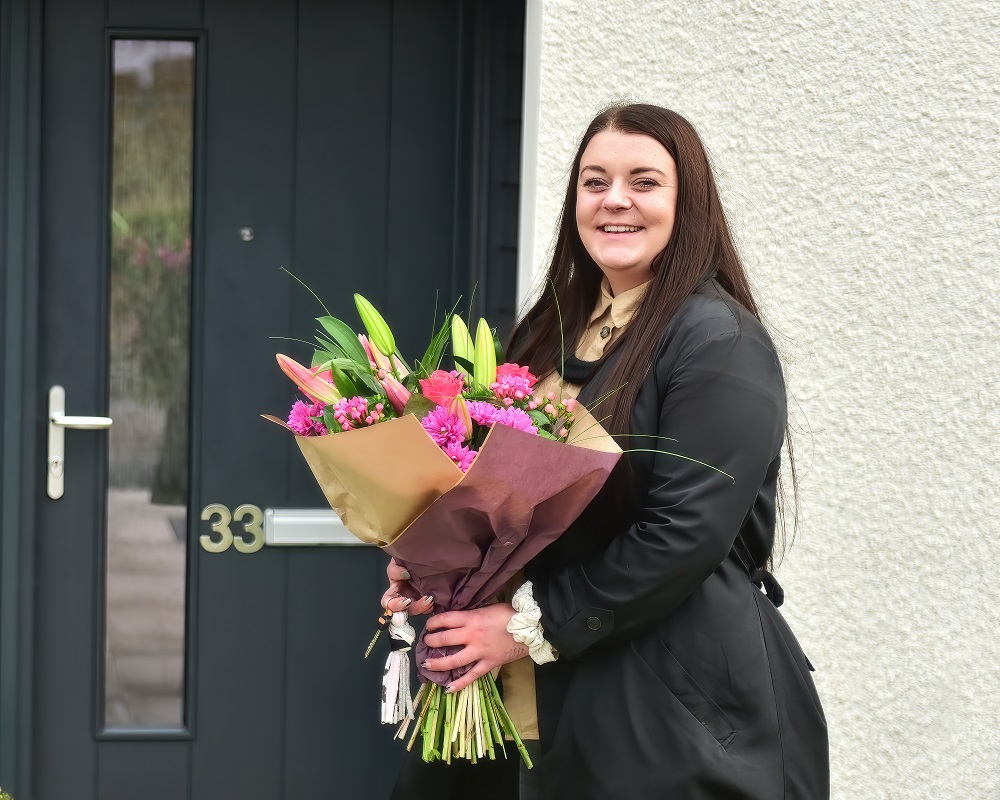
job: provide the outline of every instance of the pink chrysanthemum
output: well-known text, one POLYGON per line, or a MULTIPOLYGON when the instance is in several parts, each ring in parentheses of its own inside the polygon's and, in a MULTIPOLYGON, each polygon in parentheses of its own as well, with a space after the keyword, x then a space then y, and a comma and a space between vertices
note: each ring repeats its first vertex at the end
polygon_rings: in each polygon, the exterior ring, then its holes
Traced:
POLYGON ((496 382, 491 385, 490 388, 498 399, 509 399, 515 401, 525 400, 531 396, 532 388, 531 390, 532 382, 520 375, 512 374, 500 375, 498 374, 496 382))
POLYGON ((492 425, 494 416, 498 409, 497 406, 485 401, 468 401, 467 405, 472 421, 482 426, 487 426, 492 425))
POLYGON ((438 446, 443 449, 454 443, 461 443, 465 438, 467 431, 465 426, 456 415, 452 414, 445 408, 439 406, 429 413, 421 420, 421 424, 438 446))
POLYGON ((443 448, 445 454, 455 462, 462 472, 467 472, 475 458, 477 453, 469 448, 464 446, 459 442, 452 442, 443 448))
POLYGON ((385 404, 381 402, 376 403, 373 408, 369 408, 369 399, 361 397, 345 398, 333 405, 332 412, 335 419, 345 431, 376 424, 385 418, 385 404))
POLYGON ((537 434, 538 431, 529 415, 521 409, 515 408, 504 408, 502 409, 497 409, 493 419, 494 423, 513 428, 533 434, 537 434))
POLYGON ((287 423, 299 436, 317 436, 329 433, 328 429, 322 421, 313 418, 322 416, 325 403, 319 402, 311 404, 302 401, 298 401, 292 406, 287 423))

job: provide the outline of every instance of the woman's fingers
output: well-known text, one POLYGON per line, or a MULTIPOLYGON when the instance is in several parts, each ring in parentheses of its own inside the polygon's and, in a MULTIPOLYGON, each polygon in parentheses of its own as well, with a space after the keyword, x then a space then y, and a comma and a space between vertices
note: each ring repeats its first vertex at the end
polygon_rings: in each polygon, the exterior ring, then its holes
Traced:
POLYGON ((391 559, 387 567, 387 575, 391 581, 408 581, 411 577, 409 572, 404 568, 391 559))
POLYGON ((484 676, 492 669, 485 660, 479 660, 473 667, 460 678, 450 684, 446 687, 446 691, 450 693, 458 691, 470 685, 479 678, 484 676))
POLYGON ((412 604, 412 599, 404 597, 397 593, 393 593, 387 592, 383 597, 381 601, 381 606, 386 609, 393 612, 405 611, 409 611, 409 608, 412 604))
POLYGON ((383 608, 387 608, 391 611, 406 611, 412 614, 427 614, 433 610, 433 597, 420 597, 407 582, 398 582, 392 581, 388 590, 383 595, 380 603, 383 608))
POLYGON ((408 610, 412 614, 428 614, 432 613, 434 606, 433 596, 427 596, 414 601, 408 610))
POLYGON ((464 647, 452 655, 427 659, 420 665, 426 670, 443 672, 472 664, 477 662, 474 652, 471 648, 464 647))
POLYGON ((437 648, 464 646, 469 643, 468 630, 459 628, 457 629, 448 629, 425 633, 424 641, 428 647, 437 648))
POLYGON ((444 629, 453 629, 463 627, 472 612, 456 611, 445 612, 434 615, 427 620, 425 627, 428 631, 444 629))
POLYGON ((405 610, 409 613, 418 615, 432 613, 434 606, 433 597, 419 595, 409 582, 410 573, 391 558, 386 570, 390 583, 389 588, 382 598, 382 607, 394 612, 405 610))

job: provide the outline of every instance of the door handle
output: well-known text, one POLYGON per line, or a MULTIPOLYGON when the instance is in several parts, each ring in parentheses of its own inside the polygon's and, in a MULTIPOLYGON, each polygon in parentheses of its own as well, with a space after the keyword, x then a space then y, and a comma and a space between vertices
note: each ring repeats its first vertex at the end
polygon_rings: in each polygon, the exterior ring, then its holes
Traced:
POLYGON ((64 491, 65 453, 64 440, 65 428, 71 428, 89 430, 100 430, 109 428, 114 420, 108 417, 86 416, 66 416, 65 411, 65 389, 60 386, 52 386, 49 391, 48 418, 47 493, 52 500, 62 498, 64 491))

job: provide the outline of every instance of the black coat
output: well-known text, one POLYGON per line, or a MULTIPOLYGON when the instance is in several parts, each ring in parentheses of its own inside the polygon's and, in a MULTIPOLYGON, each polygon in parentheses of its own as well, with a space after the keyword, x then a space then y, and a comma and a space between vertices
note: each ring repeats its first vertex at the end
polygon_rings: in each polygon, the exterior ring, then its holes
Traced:
MULTIPOLYGON (((677 441, 635 438, 626 447, 669 449, 725 471, 733 480, 699 464, 663 454, 629 454, 635 502, 617 505, 601 494, 565 535, 528 566, 547 639, 559 650, 559 661, 535 668, 546 799, 608 800, 639 798, 681 800, 824 800, 829 797, 827 730, 807 659, 774 604, 751 582, 750 573, 765 563, 774 540, 776 486, 786 415, 784 382, 773 344, 761 325, 712 279, 686 301, 669 323, 654 365, 633 406, 632 432, 670 437, 677 441)), ((580 400, 587 402, 610 367, 607 362, 583 390, 580 400)))

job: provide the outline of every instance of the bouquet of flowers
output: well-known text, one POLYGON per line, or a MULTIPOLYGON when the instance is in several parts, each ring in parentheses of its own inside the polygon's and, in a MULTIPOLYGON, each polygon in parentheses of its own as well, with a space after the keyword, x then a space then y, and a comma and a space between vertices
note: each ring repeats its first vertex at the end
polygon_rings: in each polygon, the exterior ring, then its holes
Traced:
MULTIPOLYGON (((280 353, 277 362, 307 398, 295 403, 286 421, 267 417, 295 432, 298 445, 332 508, 355 537, 381 547, 410 572, 413 587, 443 610, 471 609, 487 604, 524 565, 561 534, 595 496, 622 454, 617 444, 575 399, 535 395, 536 379, 526 367, 503 362, 503 350, 489 324, 480 319, 474 341, 462 317, 449 312, 422 357, 411 366, 406 363, 385 320, 364 297, 354 296, 367 336, 328 314, 320 319, 310 368, 280 353), (454 370, 440 368, 450 338, 454 370)), ((385 613, 379 622, 389 622, 393 648, 385 671, 382 722, 401 723, 396 738, 404 738, 413 719, 418 720, 407 747, 422 733, 424 761, 493 758, 509 735, 530 767, 530 761, 490 673, 454 695, 442 690, 467 670, 440 673, 418 670, 423 683, 415 701, 410 698, 407 652, 416 637, 404 613, 385 613)), ((421 638, 416 644, 417 662, 454 651, 428 649, 421 638)))

